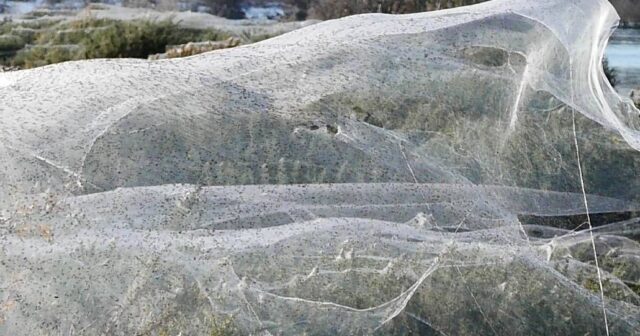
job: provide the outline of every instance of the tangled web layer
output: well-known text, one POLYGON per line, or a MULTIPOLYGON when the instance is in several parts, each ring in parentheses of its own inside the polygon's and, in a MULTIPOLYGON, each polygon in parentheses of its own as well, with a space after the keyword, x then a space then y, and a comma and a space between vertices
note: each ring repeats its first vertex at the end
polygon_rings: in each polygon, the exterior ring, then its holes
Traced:
POLYGON ((423 334, 428 335, 639 334, 640 326, 640 114, 628 101, 621 100, 607 83, 600 66, 604 47, 618 17, 606 0, 498 0, 453 10, 397 16, 376 14, 355 16, 317 24, 264 42, 183 59, 162 61, 102 60, 67 63, 33 70, 0 74, 0 335, 206 335, 210 334, 301 335, 423 334))

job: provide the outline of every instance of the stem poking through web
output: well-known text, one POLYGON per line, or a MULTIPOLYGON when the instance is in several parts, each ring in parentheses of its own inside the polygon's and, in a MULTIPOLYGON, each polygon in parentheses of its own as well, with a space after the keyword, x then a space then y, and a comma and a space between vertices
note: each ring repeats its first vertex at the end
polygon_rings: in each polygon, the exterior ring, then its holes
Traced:
POLYGON ((587 197, 581 164, 581 160, 577 135, 575 117, 575 109, 572 108, 572 127, 574 138, 579 175, 584 204, 586 212, 588 228, 595 261, 602 305, 602 308, 605 326, 606 335, 609 336, 608 320, 606 312, 604 291, 602 277, 598 259, 594 236, 593 233, 593 229, 590 217, 589 207, 587 197))

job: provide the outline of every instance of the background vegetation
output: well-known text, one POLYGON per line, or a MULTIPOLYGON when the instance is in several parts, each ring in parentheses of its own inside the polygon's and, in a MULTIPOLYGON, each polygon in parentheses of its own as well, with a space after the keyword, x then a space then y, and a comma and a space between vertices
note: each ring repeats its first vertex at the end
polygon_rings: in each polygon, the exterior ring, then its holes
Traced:
POLYGON ((640 2, 637 0, 609 0, 614 6, 617 10, 621 18, 623 26, 632 25, 638 25, 640 22, 640 2))
POLYGON ((6 22, 0 24, 0 56, 4 56, 4 60, 0 59, 0 64, 29 68, 71 60, 102 58, 146 58, 150 55, 163 52, 168 46, 201 41, 218 41, 226 39, 229 35, 211 29, 203 30, 183 28, 169 21, 154 22, 150 21, 120 21, 101 19, 88 19, 77 21, 61 23, 53 21, 46 24, 39 23, 37 27, 23 23, 17 24, 6 22))

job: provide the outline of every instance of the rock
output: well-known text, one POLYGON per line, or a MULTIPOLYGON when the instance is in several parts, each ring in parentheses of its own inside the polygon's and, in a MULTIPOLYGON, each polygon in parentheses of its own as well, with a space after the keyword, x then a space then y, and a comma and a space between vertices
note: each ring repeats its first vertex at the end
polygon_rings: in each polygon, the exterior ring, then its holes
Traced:
POLYGON ((0 65, 0 72, 4 72, 15 71, 21 70, 21 68, 17 66, 10 66, 0 65))
POLYGON ((230 37, 222 41, 188 42, 190 43, 168 47, 166 52, 149 56, 149 60, 154 60, 172 58, 191 56, 194 55, 215 50, 235 47, 240 45, 240 39, 236 37, 230 37))

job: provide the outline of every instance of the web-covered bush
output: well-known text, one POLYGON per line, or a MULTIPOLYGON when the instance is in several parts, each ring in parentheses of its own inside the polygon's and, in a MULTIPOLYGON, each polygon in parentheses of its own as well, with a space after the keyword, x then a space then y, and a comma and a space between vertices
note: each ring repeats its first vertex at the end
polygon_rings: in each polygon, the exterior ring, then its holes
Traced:
POLYGON ((0 323, 0 334, 162 335, 250 334, 259 335, 357 335, 594 334, 633 335, 640 332, 640 221, 640 118, 638 110, 611 89, 601 67, 603 50, 618 16, 606 0, 495 1, 452 10, 399 16, 372 14, 325 22, 252 45, 166 61, 102 60, 68 63, 34 70, 0 74, 0 323))

